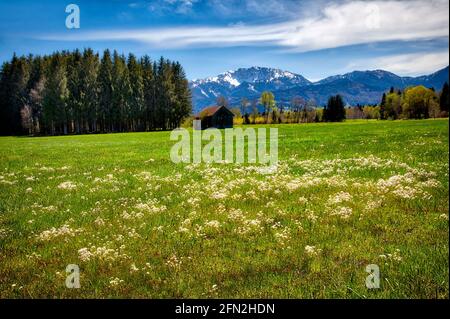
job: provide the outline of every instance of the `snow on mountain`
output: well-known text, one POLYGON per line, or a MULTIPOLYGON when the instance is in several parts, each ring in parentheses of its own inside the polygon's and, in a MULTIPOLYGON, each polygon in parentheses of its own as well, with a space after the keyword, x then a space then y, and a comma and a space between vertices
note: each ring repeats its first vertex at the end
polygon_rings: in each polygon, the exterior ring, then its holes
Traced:
POLYGON ((224 96, 229 100, 231 105, 238 105, 243 97, 250 99, 257 99, 263 91, 269 90, 273 92, 278 103, 287 104, 295 96, 300 96, 306 99, 314 99, 318 105, 324 105, 330 95, 341 94, 347 103, 355 105, 367 103, 371 104, 378 103, 382 93, 392 87, 400 89, 413 85, 422 85, 440 90, 444 82, 449 80, 449 71, 447 67, 432 74, 418 77, 401 77, 393 73, 382 70, 366 71, 356 71, 345 74, 332 76, 313 83, 298 74, 278 69, 262 67, 252 67, 250 68, 242 68, 232 71, 228 71, 217 76, 193 81, 190 84, 193 98, 194 112, 199 111, 203 107, 215 104, 217 97, 224 96))
POLYGON ((190 84, 193 95, 194 107, 195 111, 201 108, 214 103, 216 98, 221 95, 228 97, 233 97, 237 94, 237 98, 245 96, 251 96, 260 94, 266 90, 275 90, 286 89, 297 86, 309 85, 312 83, 302 76, 288 71, 277 69, 262 67, 252 67, 250 68, 242 68, 232 71, 228 71, 217 76, 204 79, 193 80, 190 84))

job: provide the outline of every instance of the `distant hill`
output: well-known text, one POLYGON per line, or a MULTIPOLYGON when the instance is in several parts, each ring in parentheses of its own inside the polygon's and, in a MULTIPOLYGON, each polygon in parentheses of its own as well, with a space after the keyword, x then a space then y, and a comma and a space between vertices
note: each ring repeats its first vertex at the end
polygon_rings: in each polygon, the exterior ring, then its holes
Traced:
POLYGON ((440 90, 445 82, 449 80, 449 66, 432 74, 418 77, 401 77, 393 73, 384 70, 364 71, 356 71, 341 75, 332 76, 313 83, 309 81, 301 75, 277 69, 261 67, 241 68, 234 71, 229 71, 214 77, 192 81, 190 85, 192 91, 194 108, 195 112, 204 107, 215 103, 218 96, 226 96, 232 105, 238 105, 242 98, 255 99, 259 97, 263 91, 268 90, 274 92, 278 104, 288 104, 294 96, 300 96, 306 99, 314 99, 318 105, 324 105, 327 101, 329 96, 341 93, 346 103, 353 105, 360 104, 374 104, 379 102, 383 93, 391 87, 401 89, 413 85, 422 85, 440 90))

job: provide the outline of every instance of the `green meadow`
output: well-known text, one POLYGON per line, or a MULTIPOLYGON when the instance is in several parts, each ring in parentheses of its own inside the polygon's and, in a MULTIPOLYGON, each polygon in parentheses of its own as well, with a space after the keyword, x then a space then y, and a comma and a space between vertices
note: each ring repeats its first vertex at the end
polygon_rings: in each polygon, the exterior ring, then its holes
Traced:
POLYGON ((279 127, 279 161, 277 169, 270 174, 260 164, 173 164, 170 159, 170 132, 161 132, 45 137, 0 137, 0 298, 435 298, 449 298, 449 172, 448 119, 433 120, 385 121, 359 121, 257 127, 279 127), (80 289, 66 288, 66 266, 74 263, 80 268, 80 289), (366 287, 366 265, 376 264, 380 271, 380 288, 371 290, 366 287))

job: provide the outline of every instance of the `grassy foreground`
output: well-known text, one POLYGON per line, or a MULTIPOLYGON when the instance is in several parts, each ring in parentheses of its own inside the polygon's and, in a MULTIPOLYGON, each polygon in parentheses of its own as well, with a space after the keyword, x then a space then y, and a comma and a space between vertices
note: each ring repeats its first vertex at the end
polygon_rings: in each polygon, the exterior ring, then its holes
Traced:
POLYGON ((279 168, 275 174, 264 174, 258 165, 203 165, 172 164, 169 155, 171 144, 168 132, 28 138, 0 137, 0 298, 61 298, 119 297, 165 298, 169 297, 276 298, 449 298, 448 159, 448 119, 415 121, 352 121, 336 124, 279 125, 279 168), (65 288, 67 264, 78 264, 81 271, 81 289, 65 288), (368 264, 378 264, 381 274, 381 288, 368 290, 365 285, 368 264))

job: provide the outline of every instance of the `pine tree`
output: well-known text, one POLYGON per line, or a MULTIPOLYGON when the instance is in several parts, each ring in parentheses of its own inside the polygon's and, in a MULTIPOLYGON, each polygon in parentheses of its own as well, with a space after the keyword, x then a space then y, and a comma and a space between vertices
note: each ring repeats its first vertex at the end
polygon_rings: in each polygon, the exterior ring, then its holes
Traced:
POLYGON ((5 73, 5 84, 3 90, 2 98, 4 98, 5 118, 5 130, 10 134, 20 134, 23 132, 21 120, 21 108, 27 104, 27 87, 30 74, 30 66, 27 59, 23 57, 17 57, 15 53, 8 69, 5 73))
POLYGON ((145 55, 141 60, 142 74, 143 80, 144 102, 144 107, 143 117, 145 124, 145 130, 149 130, 154 129, 155 125, 154 120, 155 98, 155 90, 154 75, 154 71, 151 60, 149 56, 145 55))
POLYGON ((172 119, 171 123, 170 128, 173 129, 180 126, 182 120, 188 115, 192 112, 191 96, 191 92, 189 86, 186 76, 182 67, 179 63, 174 63, 172 67, 173 71, 174 89, 175 98, 174 105, 175 105, 174 110, 172 114, 172 119))
POLYGON ((328 101, 327 105, 324 109, 323 113, 323 117, 324 121, 333 122, 338 122, 342 121, 346 118, 345 109, 345 105, 341 96, 339 95, 335 95, 337 96, 331 96, 328 101))
POLYGON ((112 107, 113 121, 113 131, 121 131, 125 130, 125 123, 128 116, 125 114, 127 106, 127 101, 129 82, 125 60, 123 56, 120 56, 115 50, 114 54, 113 69, 112 77, 113 81, 112 107))
POLYGON ((45 85, 46 79, 45 75, 46 65, 46 58, 38 56, 30 60, 31 71, 27 89, 28 93, 28 104, 31 108, 32 123, 31 134, 40 133, 40 122, 42 114, 42 108, 44 92, 45 85))
POLYGON ((130 93, 128 97, 129 101, 130 119, 130 130, 133 131, 142 130, 143 124, 141 120, 143 116, 144 112, 144 88, 143 79, 142 68, 141 64, 137 61, 135 56, 130 53, 128 59, 128 65, 129 77, 131 85, 130 93))
POLYGON ((11 125, 10 115, 11 117, 11 111, 9 103, 10 95, 8 94, 9 90, 10 81, 11 73, 11 63, 7 62, 4 62, 1 69, 0 74, 0 134, 5 135, 12 134, 10 125, 11 125))
POLYGON ((385 115, 386 99, 386 95, 384 92, 382 98, 380 105, 380 119, 385 119, 385 115))
POLYGON ((156 115, 158 127, 163 130, 167 129, 169 125, 169 114, 172 110, 172 103, 175 99, 173 78, 173 74, 172 70, 170 66, 170 62, 161 57, 159 61, 158 66, 156 86, 156 115))
POLYGON ((439 98, 439 104, 441 112, 445 112, 448 116, 450 100, 449 91, 449 86, 447 82, 444 83, 446 84, 444 84, 441 92, 439 98))
POLYGON ((66 133, 67 129, 67 101, 69 94, 67 83, 66 68, 64 58, 61 53, 56 53, 51 60, 48 72, 46 86, 44 91, 43 110, 43 118, 47 130, 51 135, 66 133))
POLYGON ((80 82, 81 108, 83 116, 82 117, 82 125, 84 132, 97 132, 97 124, 98 102, 98 85, 97 78, 99 66, 99 59, 98 55, 93 53, 92 49, 86 49, 83 53, 81 63, 80 82))
POLYGON ((71 127, 70 132, 74 132, 78 134, 82 131, 82 121, 83 116, 82 101, 82 93, 81 80, 80 75, 82 71, 82 56, 78 49, 72 53, 72 54, 68 56, 67 67, 68 88, 69 92, 68 105, 68 110, 69 120, 71 123, 71 127))
POLYGON ((100 130, 104 132, 109 132, 113 131, 113 120, 114 118, 112 110, 113 84, 113 65, 110 52, 107 48, 104 52, 99 69, 98 81, 99 83, 99 112, 100 130))

